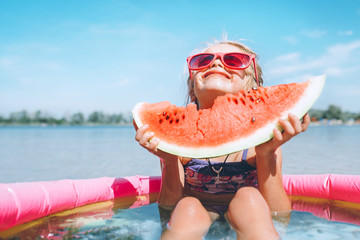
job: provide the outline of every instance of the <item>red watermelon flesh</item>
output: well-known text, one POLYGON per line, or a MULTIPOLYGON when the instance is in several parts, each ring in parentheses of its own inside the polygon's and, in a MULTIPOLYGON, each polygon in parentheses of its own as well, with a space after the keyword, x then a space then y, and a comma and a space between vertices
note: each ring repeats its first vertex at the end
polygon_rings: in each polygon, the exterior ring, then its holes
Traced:
POLYGON ((289 112, 301 118, 310 108, 319 96, 325 83, 325 76, 321 75, 300 83, 285 84, 268 87, 260 87, 256 90, 252 89, 248 91, 243 90, 236 94, 227 94, 216 99, 212 108, 197 110, 196 104, 190 104, 185 107, 178 107, 167 102, 153 103, 138 103, 132 111, 135 122, 139 128, 146 123, 160 140, 158 148, 166 152, 185 157, 202 158, 220 156, 258 145, 270 139, 274 128, 278 127, 278 120, 282 118, 287 119, 289 112))

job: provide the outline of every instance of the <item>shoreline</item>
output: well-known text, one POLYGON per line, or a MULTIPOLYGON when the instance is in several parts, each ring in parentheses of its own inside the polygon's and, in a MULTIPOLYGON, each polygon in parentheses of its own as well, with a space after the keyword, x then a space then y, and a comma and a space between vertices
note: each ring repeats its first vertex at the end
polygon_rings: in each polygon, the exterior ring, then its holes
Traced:
POLYGON ((129 127, 134 125, 130 124, 0 124, 0 128, 3 127, 45 127, 43 128, 50 127, 129 127))
MULTIPOLYGON (((131 127, 134 125, 129 123, 127 124, 0 124, 0 128, 5 127, 45 127, 43 128, 50 127, 131 127)), ((310 122, 309 126, 356 126, 360 125, 360 121, 348 122, 343 122, 340 120, 333 120, 329 121, 323 122, 318 121, 314 122, 310 122)))

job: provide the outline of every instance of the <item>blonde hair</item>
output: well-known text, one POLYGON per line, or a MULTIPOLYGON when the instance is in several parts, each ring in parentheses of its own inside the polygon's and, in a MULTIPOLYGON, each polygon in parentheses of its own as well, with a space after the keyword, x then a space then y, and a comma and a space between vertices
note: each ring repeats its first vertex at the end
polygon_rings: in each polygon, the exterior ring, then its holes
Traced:
MULTIPOLYGON (((227 40, 219 41, 215 40, 214 43, 209 44, 208 42, 207 47, 201 50, 196 50, 191 54, 195 54, 204 52, 210 47, 215 45, 226 44, 234 46, 238 48, 245 53, 252 54, 256 55, 256 69, 259 85, 261 86, 263 85, 262 70, 257 61, 257 55, 248 47, 236 41, 231 41, 227 40)), ((256 86, 257 86, 256 78, 254 68, 254 64, 250 64, 250 66, 244 70, 247 76, 251 76, 251 81, 248 81, 247 86, 249 88, 256 86)), ((192 80, 189 75, 187 78, 188 93, 187 96, 187 103, 194 101, 198 105, 197 100, 192 98, 194 98, 194 86, 193 78, 192 80)), ((186 67, 186 71, 188 72, 187 65, 186 67)))

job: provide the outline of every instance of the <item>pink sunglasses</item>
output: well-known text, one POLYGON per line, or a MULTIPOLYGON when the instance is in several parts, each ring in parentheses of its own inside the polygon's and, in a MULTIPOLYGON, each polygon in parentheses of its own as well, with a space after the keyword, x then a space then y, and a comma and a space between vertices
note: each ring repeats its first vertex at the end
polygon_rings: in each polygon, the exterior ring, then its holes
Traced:
POLYGON ((257 57, 253 54, 249 54, 236 52, 230 53, 202 53, 187 57, 187 62, 189 70, 190 78, 192 78, 192 71, 200 70, 208 67, 219 57, 224 66, 230 69, 234 69, 238 70, 245 69, 249 67, 252 61, 254 65, 254 69, 257 85, 259 85, 256 68, 256 63, 255 58, 257 57))

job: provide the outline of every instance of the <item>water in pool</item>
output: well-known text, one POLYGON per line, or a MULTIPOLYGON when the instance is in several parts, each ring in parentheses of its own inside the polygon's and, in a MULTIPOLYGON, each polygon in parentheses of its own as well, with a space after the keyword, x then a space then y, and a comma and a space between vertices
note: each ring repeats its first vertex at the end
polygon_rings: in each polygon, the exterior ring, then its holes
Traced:
MULTIPOLYGON (((161 235, 162 230, 158 205, 152 201, 157 198, 153 198, 149 201, 153 203, 129 209, 132 206, 142 205, 141 200, 133 198, 106 202, 99 207, 95 204, 92 210, 83 210, 75 211, 45 218, 32 226, 25 229, 15 234, 12 239, 55 239, 142 239, 146 240, 159 239, 161 235)), ((335 201, 325 201, 321 200, 314 203, 314 200, 294 198, 291 202, 308 210, 310 209, 314 212, 292 211, 290 222, 286 226, 278 221, 274 220, 274 223, 283 240, 314 239, 318 240, 347 239, 360 239, 360 204, 333 203, 335 201), (343 222, 332 220, 340 218, 343 222), (320 214, 322 217, 315 216, 320 214), (331 221, 324 218, 332 219, 331 221)), ((236 239, 236 233, 223 221, 217 221, 211 227, 204 239, 236 239)))

